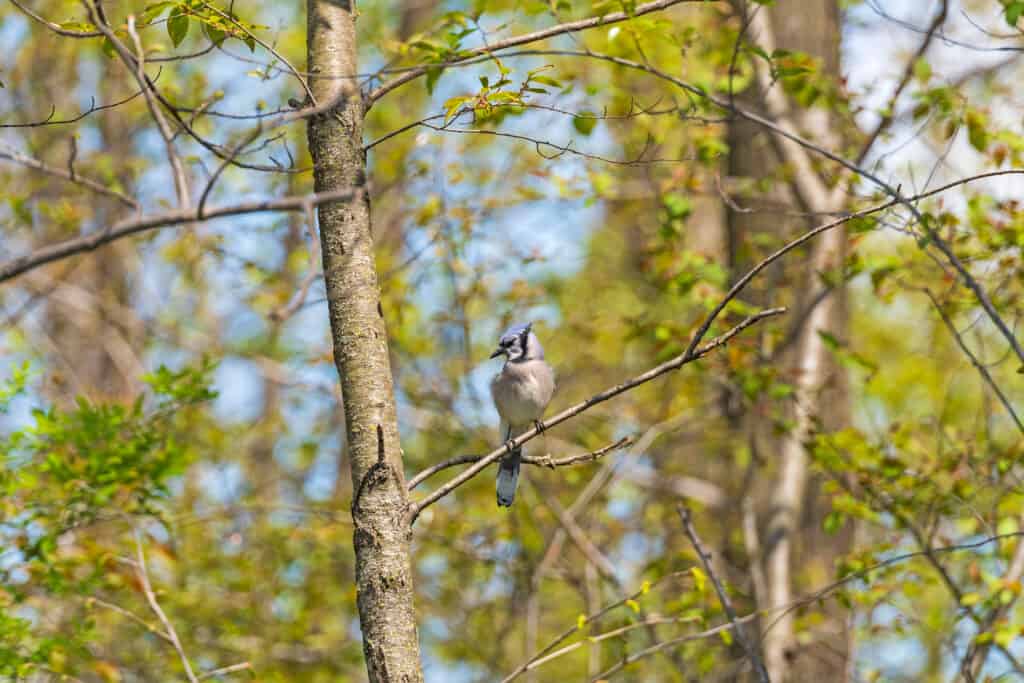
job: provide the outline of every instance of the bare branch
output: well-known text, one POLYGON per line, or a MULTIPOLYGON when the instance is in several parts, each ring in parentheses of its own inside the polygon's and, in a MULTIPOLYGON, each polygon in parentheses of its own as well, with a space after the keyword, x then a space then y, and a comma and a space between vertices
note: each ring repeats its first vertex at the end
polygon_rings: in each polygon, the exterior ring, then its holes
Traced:
POLYGON ((18 0, 11 0, 12 4, 23 13, 35 21, 45 26, 56 34, 67 37, 80 38, 102 37, 103 33, 96 31, 78 31, 66 29, 56 23, 47 20, 26 7, 18 0))
MULTIPOLYGON (((521 463, 552 468, 574 465, 594 461, 613 451, 629 446, 636 440, 632 437, 623 437, 617 441, 594 451, 558 459, 553 459, 549 456, 532 456, 524 454, 521 459, 521 463)), ((470 454, 468 455, 457 456, 431 466, 418 473, 408 482, 407 486, 410 491, 435 473, 458 465, 477 462, 486 456, 470 454)))
POLYGON ((169 635, 133 612, 118 605, 96 597, 90 597, 85 600, 86 606, 97 605, 101 606, 122 615, 143 627, 146 631, 154 634, 169 643, 173 643, 169 635))
POLYGON ((150 230, 227 216, 266 212, 278 212, 301 211, 308 205, 318 206, 330 202, 349 199, 359 192, 345 190, 282 198, 257 200, 207 209, 200 218, 196 209, 182 209, 139 217, 118 222, 92 233, 42 248, 0 264, 0 282, 8 280, 40 266, 74 255, 89 252, 118 239, 150 230))
POLYGON ((963 353, 967 356, 971 363, 978 371, 984 381, 991 389, 1023 435, 1024 435, 1024 425, 1006 396, 992 377, 987 368, 978 359, 966 345, 962 337, 941 304, 929 289, 924 287, 923 291, 930 300, 948 330, 963 353))
POLYGON ((737 618, 735 623, 727 623, 696 633, 687 635, 661 642, 638 651, 625 657, 619 662, 591 679, 592 683, 598 683, 609 678, 616 673, 633 663, 648 656, 685 643, 708 638, 730 630, 735 630, 737 625, 744 624, 758 618, 757 612, 737 618))
POLYGON ((237 672, 244 671, 251 671, 253 667, 250 662, 243 662, 232 665, 223 667, 199 674, 196 680, 202 680, 237 672))
POLYGON ((92 7, 95 0, 83 0, 87 5, 97 25, 114 47, 128 69, 133 70, 138 84, 143 91, 149 111, 164 142, 166 154, 171 168, 179 204, 183 209, 191 205, 187 176, 183 165, 174 145, 174 132, 170 127, 162 110, 152 94, 154 89, 145 73, 145 52, 135 27, 135 15, 128 15, 127 29, 136 50, 134 65, 132 57, 99 15, 92 7))
POLYGON ((543 501, 555 515, 559 523, 588 562, 594 566, 606 580, 617 586, 622 586, 614 566, 608 558, 590 539, 576 521, 555 498, 542 492, 543 501))
POLYGON ((880 135, 891 125, 895 118, 895 108, 900 97, 912 78, 917 61, 925 55, 937 33, 948 16, 949 0, 942 0, 939 11, 932 22, 914 55, 908 60, 902 76, 886 105, 882 109, 882 116, 876 125, 869 134, 856 158, 856 163, 861 164, 870 152, 880 135))
MULTIPOLYGON (((91 97, 90 107, 71 118, 55 120, 56 106, 51 104, 51 110, 48 116, 41 120, 22 123, 0 123, 0 129, 7 128, 26 128, 61 125, 78 122, 95 112, 115 108, 132 100, 142 94, 140 90, 122 99, 106 104, 96 105, 95 97, 91 97)), ((159 71, 153 80, 157 80, 160 76, 159 71)))
POLYGON ((190 683, 198 683, 198 680, 192 669, 191 665, 178 636, 173 626, 161 607, 151 585, 142 544, 141 535, 137 529, 134 532, 136 547, 136 557, 135 568, 148 604, 161 623, 172 645, 178 654, 185 670, 186 675, 190 683))
POLYGON ((39 171, 48 175, 65 179, 99 194, 115 199, 130 208, 136 210, 140 208, 138 202, 130 196, 109 187, 95 180, 82 176, 78 172, 73 173, 70 166, 66 169, 51 166, 39 160, 20 153, 0 143, 0 159, 5 159, 39 171))
POLYGON ((681 505, 677 507, 685 532, 695 549, 715 589, 721 604, 732 626, 736 639, 746 653, 761 683, 770 683, 769 675, 755 645, 749 642, 746 635, 737 622, 738 618, 727 594, 710 561, 711 556, 704 548, 691 520, 689 509, 681 505))

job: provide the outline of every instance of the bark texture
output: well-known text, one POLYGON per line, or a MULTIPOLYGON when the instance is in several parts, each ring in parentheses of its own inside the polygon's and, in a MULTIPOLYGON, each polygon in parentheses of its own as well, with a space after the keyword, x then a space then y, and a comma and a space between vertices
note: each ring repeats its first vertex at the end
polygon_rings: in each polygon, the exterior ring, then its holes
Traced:
MULTIPOLYGON (((319 219, 324 271, 336 366, 340 375, 346 422, 347 445, 353 488, 352 511, 354 527, 357 596, 368 675, 372 683, 416 683, 423 680, 415 621, 410 545, 411 537, 391 370, 372 241, 369 199, 364 191, 352 199, 320 206, 319 219)), ((351 93, 332 112, 310 120, 308 132, 317 190, 366 189, 365 160, 362 150, 363 103, 356 87, 357 53, 354 3, 338 0, 308 0, 308 68, 314 97, 323 104, 345 90, 351 93)))

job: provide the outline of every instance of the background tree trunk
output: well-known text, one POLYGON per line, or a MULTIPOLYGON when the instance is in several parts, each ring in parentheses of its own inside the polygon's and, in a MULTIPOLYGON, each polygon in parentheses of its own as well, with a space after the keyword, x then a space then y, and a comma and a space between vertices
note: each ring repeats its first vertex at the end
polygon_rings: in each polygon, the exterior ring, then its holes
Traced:
MULTIPOLYGON (((801 325, 780 359, 794 388, 791 431, 778 437, 771 420, 755 415, 750 430, 754 452, 760 454, 772 477, 758 477, 762 484, 760 511, 763 556, 750 561, 762 563, 766 595, 757 595, 761 609, 778 608, 793 601, 795 587, 831 578, 834 556, 849 544, 847 535, 825 537, 818 523, 824 513, 808 514, 817 499, 817 487, 810 483, 805 442, 817 428, 834 429, 848 422, 848 404, 842 374, 819 336, 820 329, 842 338, 846 317, 845 295, 841 285, 827 293, 820 272, 837 272, 845 256, 845 231, 837 228, 812 245, 807 256, 809 268, 777 267, 763 279, 754 298, 763 304, 777 288, 790 288, 801 325)), ((839 82, 839 12, 837 2, 803 3, 788 0, 774 6, 748 10, 748 38, 771 53, 775 49, 798 50, 819 60, 822 74, 839 82)), ((815 224, 815 219, 795 221, 781 216, 780 205, 824 214, 842 207, 832 205, 841 197, 812 172, 810 182, 776 183, 773 195, 766 202, 740 201, 750 212, 730 211, 730 249, 734 274, 742 274, 756 258, 750 239, 755 234, 777 234, 779 239, 815 224)), ((845 616, 836 614, 828 627, 818 628, 816 641, 797 646, 793 613, 774 619, 763 640, 766 663, 773 681, 844 680, 849 650, 845 616)), ((779 176, 783 162, 778 143, 767 130, 741 119, 730 126, 730 175, 748 182, 779 176)), ((831 149, 840 148, 837 124, 826 110, 791 106, 794 124, 812 139, 831 149)), ((765 96, 764 91, 756 97, 759 104, 765 96)), ((799 174, 790 164, 787 172, 799 174)))
POLYGON ((320 207, 319 216, 324 272, 336 366, 341 380, 353 490, 352 511, 356 560, 357 600, 363 636, 363 648, 370 682, 422 682, 413 600, 413 581, 410 554, 411 529, 407 518, 407 502, 387 341, 374 257, 362 142, 363 104, 354 80, 357 68, 354 4, 337 0, 310 0, 308 4, 308 68, 313 92, 319 103, 328 102, 346 90, 351 94, 329 113, 310 120, 308 132, 317 192, 351 188, 361 191, 351 199, 320 207))

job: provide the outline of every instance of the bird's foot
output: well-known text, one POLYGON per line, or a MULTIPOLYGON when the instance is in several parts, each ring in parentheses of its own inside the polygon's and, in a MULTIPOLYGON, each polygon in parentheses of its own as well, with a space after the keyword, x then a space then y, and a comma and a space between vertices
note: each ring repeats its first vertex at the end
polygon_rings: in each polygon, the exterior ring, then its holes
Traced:
POLYGON ((546 427, 542 421, 535 419, 533 423, 538 433, 538 434, 543 433, 546 429, 546 427))

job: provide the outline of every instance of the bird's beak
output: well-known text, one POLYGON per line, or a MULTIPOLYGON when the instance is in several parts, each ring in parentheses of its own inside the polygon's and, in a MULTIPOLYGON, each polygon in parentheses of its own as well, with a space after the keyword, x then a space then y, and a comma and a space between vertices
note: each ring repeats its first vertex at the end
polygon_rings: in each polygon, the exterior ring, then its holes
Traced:
POLYGON ((490 360, 503 355, 507 355, 507 351, 505 349, 498 347, 490 356, 490 360))

